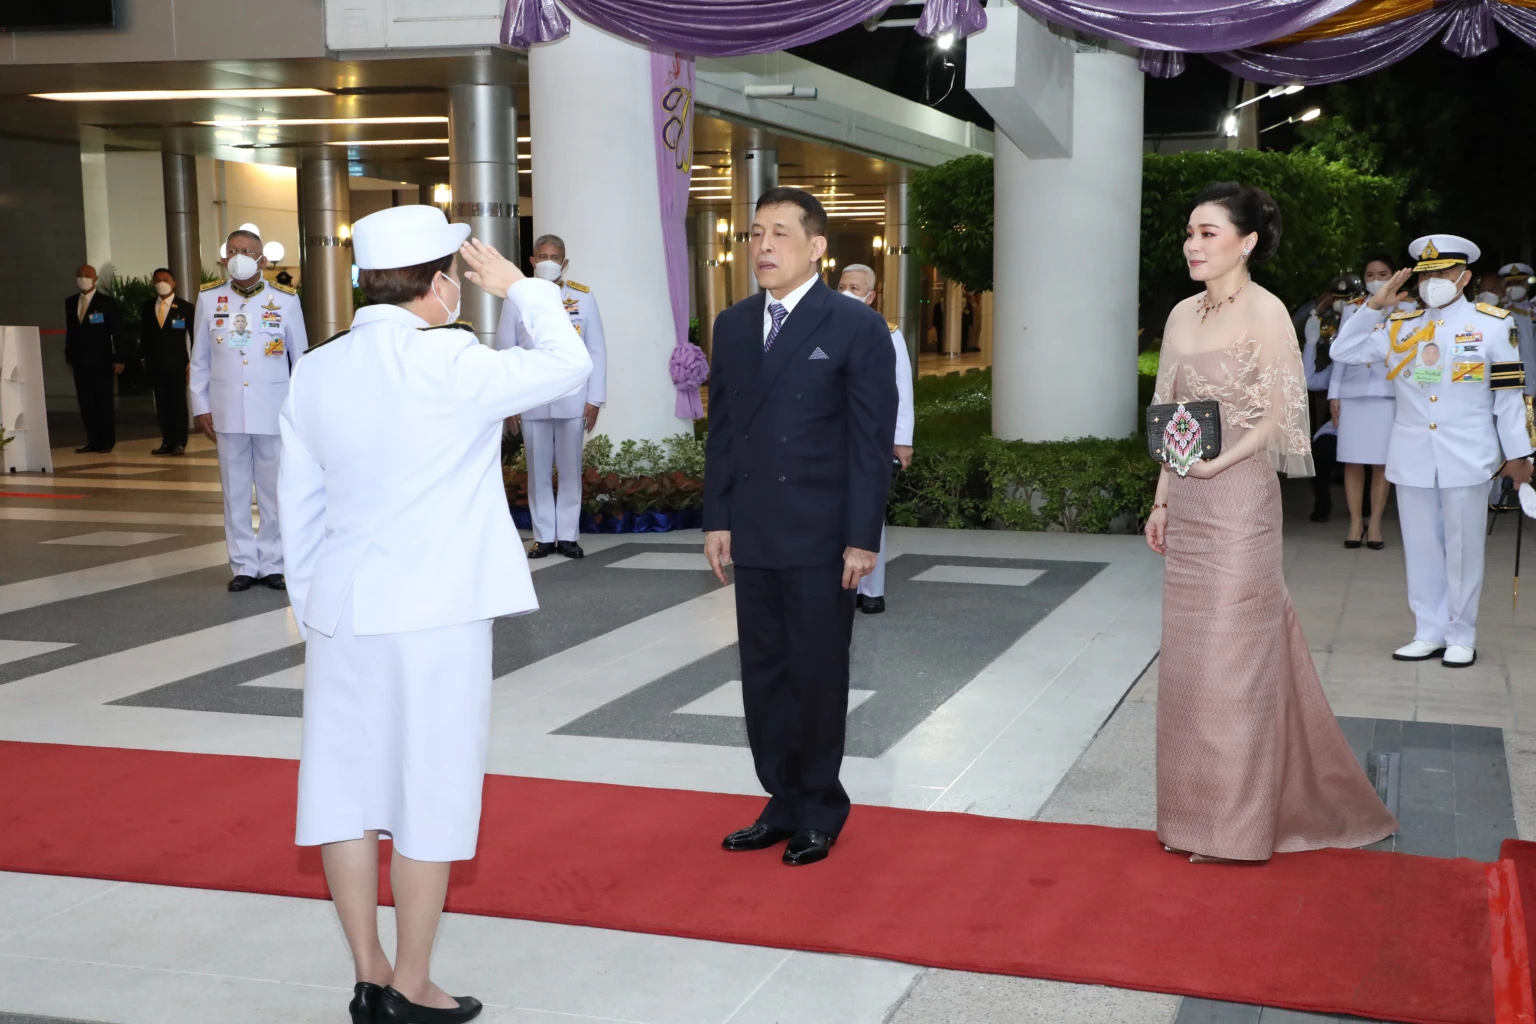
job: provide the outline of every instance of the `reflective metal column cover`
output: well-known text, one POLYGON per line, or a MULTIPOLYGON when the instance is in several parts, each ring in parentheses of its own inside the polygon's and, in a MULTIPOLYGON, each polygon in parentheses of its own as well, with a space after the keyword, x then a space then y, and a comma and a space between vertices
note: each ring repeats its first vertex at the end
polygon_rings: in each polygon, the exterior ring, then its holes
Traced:
POLYGON ((201 268, 199 248, 200 233, 195 156, 162 150, 162 163, 168 263, 177 280, 177 295, 188 302, 196 302, 201 283, 201 268))
POLYGON ((748 146, 734 153, 732 165, 732 299, 738 301, 754 294, 759 290, 750 262, 749 253, 750 232, 757 200, 762 194, 778 185, 778 154, 774 143, 755 132, 748 146))
POLYGON ((729 234, 718 232, 717 225, 722 219, 723 209, 717 206, 701 205, 695 216, 695 238, 693 247, 696 264, 696 280, 695 291, 699 324, 699 346, 708 354, 712 354, 712 331, 715 318, 727 306, 726 291, 726 277, 730 265, 724 262, 724 243, 729 234))
POLYGON ((352 260, 350 200, 346 149, 338 147, 312 147, 300 151, 298 193, 303 251, 300 286, 306 331, 311 345, 318 344, 350 326, 353 309, 351 273, 352 260))
POLYGON ((917 352, 921 338, 919 313, 920 267, 918 258, 914 252, 915 236, 908 184, 904 181, 888 185, 886 193, 887 246, 883 270, 882 308, 887 318, 897 322, 907 343, 914 372, 917 365, 917 352))
MULTIPOLYGON (((513 87, 508 84, 465 84, 450 86, 450 184, 452 195, 449 220, 471 225, 473 236, 498 249, 506 257, 518 263, 518 182, 516 158, 516 113, 513 87)), ((481 341, 488 344, 493 341, 503 301, 465 280, 463 286, 461 318, 472 323, 481 341)))

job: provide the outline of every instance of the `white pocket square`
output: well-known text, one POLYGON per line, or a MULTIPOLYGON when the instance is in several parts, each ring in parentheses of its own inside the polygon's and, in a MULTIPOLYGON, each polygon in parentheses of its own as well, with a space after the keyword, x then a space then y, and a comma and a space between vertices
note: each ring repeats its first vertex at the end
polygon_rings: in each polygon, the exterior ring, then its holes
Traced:
POLYGON ((831 358, 818 346, 809 356, 809 360, 825 360, 831 358))

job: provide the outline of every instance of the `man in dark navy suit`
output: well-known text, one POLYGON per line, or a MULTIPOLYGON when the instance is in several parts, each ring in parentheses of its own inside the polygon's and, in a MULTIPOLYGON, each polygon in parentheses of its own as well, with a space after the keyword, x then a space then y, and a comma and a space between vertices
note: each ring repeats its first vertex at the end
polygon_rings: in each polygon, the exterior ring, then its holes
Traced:
POLYGON ((140 355, 154 391, 157 416, 162 436, 162 445, 149 453, 158 456, 178 456, 184 454, 189 432, 187 389, 189 377, 191 331, 196 307, 175 294, 177 282, 173 273, 168 268, 158 268, 152 276, 156 297, 144 301, 140 308, 140 355))
POLYGON ((897 412, 894 357, 887 324, 873 308, 841 299, 817 275, 826 247, 827 213, 813 195, 797 189, 776 187, 759 198, 751 231, 750 258, 762 292, 721 312, 715 324, 703 510, 707 558, 723 584, 725 564, 734 561, 744 711, 757 774, 770 799, 756 823, 725 838, 727 851, 762 850, 788 839, 783 861, 795 866, 825 859, 849 813, 850 800, 839 780, 848 705, 849 655, 856 587, 875 567, 891 472, 891 444, 897 412))
POLYGON ((65 359, 72 369, 87 442, 76 452, 110 453, 115 444, 114 380, 125 368, 126 354, 132 348, 125 335, 119 302, 97 290, 97 272, 91 265, 81 265, 77 270, 77 293, 64 300, 65 328, 65 359))

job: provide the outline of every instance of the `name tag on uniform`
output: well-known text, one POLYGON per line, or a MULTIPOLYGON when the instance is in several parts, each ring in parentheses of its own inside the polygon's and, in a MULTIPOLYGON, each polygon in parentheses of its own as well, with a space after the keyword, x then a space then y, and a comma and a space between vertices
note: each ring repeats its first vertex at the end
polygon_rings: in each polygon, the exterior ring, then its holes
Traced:
POLYGON ((1485 362, 1458 361, 1453 363, 1452 372, 1452 382, 1483 382, 1485 378, 1485 362))
POLYGON ((185 330, 185 323, 184 319, 173 319, 170 324, 171 329, 176 330, 185 330))
POLYGON ((278 339, 267 342, 263 353, 267 356, 276 356, 285 354, 285 347, 283 339, 278 339))
POLYGON ((93 324, 99 324, 104 323, 104 314, 98 312, 88 314, 87 322, 93 324))
POLYGON ((250 332, 231 332, 228 336, 227 343, 229 347, 241 350, 247 349, 251 345, 252 338, 250 332))

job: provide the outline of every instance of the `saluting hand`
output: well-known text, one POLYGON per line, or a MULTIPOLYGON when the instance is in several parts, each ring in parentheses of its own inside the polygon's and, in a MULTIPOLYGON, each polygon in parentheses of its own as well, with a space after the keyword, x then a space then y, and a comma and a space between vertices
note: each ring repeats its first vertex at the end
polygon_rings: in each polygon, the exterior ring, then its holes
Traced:
POLYGON ((464 276, 486 291, 500 298, 505 298, 511 286, 526 278, 515 264, 508 260, 493 247, 477 239, 470 238, 460 247, 459 256, 470 269, 466 270, 464 276))
POLYGON ((1413 271, 1409 267, 1396 271, 1385 285, 1376 295, 1371 297, 1367 304, 1370 308, 1380 311, 1384 311, 1392 306, 1409 300, 1410 297, 1406 291, 1402 290, 1404 285, 1412 275, 1413 271))

